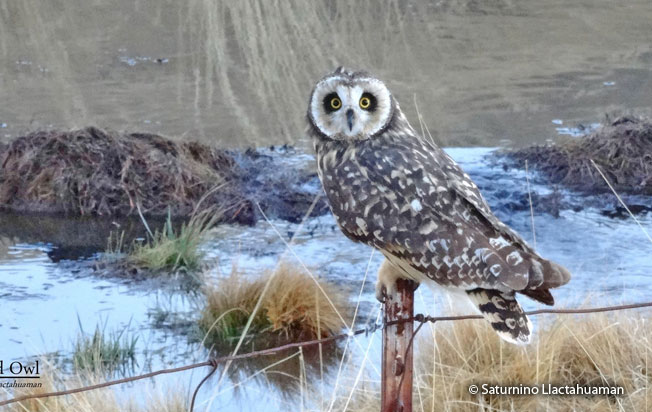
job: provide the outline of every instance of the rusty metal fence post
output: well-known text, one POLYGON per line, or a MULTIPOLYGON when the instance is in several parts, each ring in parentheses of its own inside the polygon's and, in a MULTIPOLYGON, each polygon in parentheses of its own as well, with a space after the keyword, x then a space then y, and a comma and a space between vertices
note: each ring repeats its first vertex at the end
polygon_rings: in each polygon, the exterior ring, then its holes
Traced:
MULTIPOLYGON (((413 338, 413 322, 402 322, 388 326, 383 329, 382 375, 381 382, 381 412, 412 412, 413 362, 413 351, 411 342, 413 338)), ((384 316, 385 324, 402 319, 409 319, 413 317, 414 290, 415 286, 414 282, 404 279, 398 279, 396 293, 386 297, 384 316)))

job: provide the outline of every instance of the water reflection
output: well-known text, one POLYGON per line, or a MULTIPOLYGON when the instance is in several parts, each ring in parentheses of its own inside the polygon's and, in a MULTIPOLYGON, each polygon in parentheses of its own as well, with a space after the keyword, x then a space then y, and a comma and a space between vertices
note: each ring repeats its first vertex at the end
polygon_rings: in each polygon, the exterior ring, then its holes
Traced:
MULTIPOLYGON (((252 381, 258 386, 270 388, 278 393, 286 400, 296 399, 302 389, 317 382, 329 381, 343 356, 343 345, 339 342, 332 342, 321 345, 284 350, 268 355, 242 359, 232 363, 228 370, 229 383, 233 388, 237 396, 244 396, 251 395, 244 391, 245 386, 252 381)), ((227 350, 215 350, 212 354, 217 357, 230 355, 231 351, 227 350)), ((218 367, 214 381, 219 380, 225 368, 225 363, 218 367)), ((251 347, 243 347, 239 353, 246 353, 255 348, 251 347)))

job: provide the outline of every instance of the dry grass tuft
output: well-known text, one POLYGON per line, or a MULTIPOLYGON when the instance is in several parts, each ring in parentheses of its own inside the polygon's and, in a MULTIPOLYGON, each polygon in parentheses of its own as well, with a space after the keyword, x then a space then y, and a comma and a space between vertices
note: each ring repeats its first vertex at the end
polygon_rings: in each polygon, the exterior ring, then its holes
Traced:
MULTIPOLYGON (((114 388, 103 388, 96 390, 82 392, 60 397, 53 397, 37 399, 32 399, 7 406, 7 412, 186 412, 188 403, 187 396, 183 389, 170 390, 160 393, 146 393, 138 397, 123 401, 118 400, 114 388)), ((42 384, 41 388, 20 388, 14 390, 13 396, 19 396, 44 393, 61 390, 77 388, 86 385, 101 383, 106 379, 101 371, 91 374, 84 374, 65 378, 59 377, 53 365, 48 365, 48 373, 43 374, 42 378, 34 381, 42 384)))
MULTIPOLYGON (((166 216, 169 207, 173 216, 187 216, 194 210, 197 204, 210 189, 225 181, 234 165, 233 159, 223 151, 197 143, 177 143, 157 135, 139 133, 119 134, 90 127, 69 132, 49 131, 36 132, 16 139, 0 154, 0 205, 11 210, 110 216, 136 214, 136 204, 141 206, 143 213, 152 216, 166 216)), ((220 204, 224 210, 234 208, 242 200, 228 191, 220 190, 206 204, 220 204)))
MULTIPOLYGON (((597 314, 573 317, 559 317, 542 325, 532 344, 523 347, 508 344, 500 340, 485 322, 467 321, 438 324, 430 338, 421 338, 415 360, 415 385, 414 404, 415 410, 436 411, 465 411, 472 410, 505 411, 545 410, 562 411, 588 410, 595 411, 628 410, 646 410, 646 405, 652 405, 652 392, 648 388, 652 383, 652 371, 648 366, 652 353, 652 330, 644 319, 636 318, 636 312, 623 312, 614 314, 597 314), (485 383, 506 386, 553 384, 562 385, 618 385, 624 387, 625 396, 547 396, 471 395, 468 391, 469 385, 485 383)), ((379 409, 377 392, 359 391, 349 410, 372 411, 379 409)), ((421 333, 429 333, 425 327, 421 333)))
POLYGON ((597 164, 618 191, 634 193, 652 194, 652 121, 636 117, 620 117, 585 137, 569 139, 553 145, 537 145, 513 151, 508 154, 522 167, 526 161, 535 166, 554 183, 560 183, 578 190, 592 192, 609 192, 608 186, 592 164, 591 159, 597 164))
POLYGON ((347 311, 347 295, 341 288, 318 279, 319 286, 305 270, 283 262, 274 272, 268 272, 256 279, 249 279, 234 269, 229 277, 220 279, 217 283, 207 286, 205 290, 207 301, 199 323, 201 328, 207 336, 206 342, 217 344, 239 338, 246 323, 256 304, 261 297, 266 283, 271 280, 269 288, 263 297, 261 308, 257 313, 248 332, 250 339, 263 334, 267 343, 272 344, 290 340, 297 341, 323 337, 336 333, 343 327, 338 312, 344 316, 347 311), (321 292, 320 286, 334 303, 335 310, 321 292), (278 339, 269 339, 274 335, 278 339))

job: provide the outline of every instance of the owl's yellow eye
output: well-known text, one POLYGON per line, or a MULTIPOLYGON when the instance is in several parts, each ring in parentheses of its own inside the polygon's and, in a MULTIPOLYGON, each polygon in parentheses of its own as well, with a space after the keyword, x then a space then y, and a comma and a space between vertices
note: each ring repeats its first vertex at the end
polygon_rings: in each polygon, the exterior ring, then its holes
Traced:
POLYGON ((361 97, 359 101, 359 105, 361 109, 371 112, 375 111, 377 104, 376 97, 375 99, 374 95, 368 92, 364 92, 361 97))
POLYGON ((342 102, 337 93, 333 92, 325 96, 323 100, 323 106, 326 113, 330 113, 334 112, 338 110, 342 107, 342 102))

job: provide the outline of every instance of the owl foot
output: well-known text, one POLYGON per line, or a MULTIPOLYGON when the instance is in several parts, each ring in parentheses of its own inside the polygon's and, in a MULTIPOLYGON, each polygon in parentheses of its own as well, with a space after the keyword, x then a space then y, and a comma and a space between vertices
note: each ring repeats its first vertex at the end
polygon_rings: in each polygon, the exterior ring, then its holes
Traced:
MULTIPOLYGON (((395 294, 397 291, 397 280, 405 277, 402 271, 391 264, 388 260, 384 260, 378 272, 378 279, 375 288, 375 294, 378 301, 382 303, 385 303, 388 296, 395 294)), ((419 282, 413 282, 415 291, 419 287, 419 282)))
POLYGON ((388 296, 395 292, 395 290, 396 286, 390 286, 389 293, 387 286, 381 283, 382 282, 377 282, 376 285, 376 293, 375 291, 376 299, 381 303, 385 303, 387 299, 387 295, 388 296))

